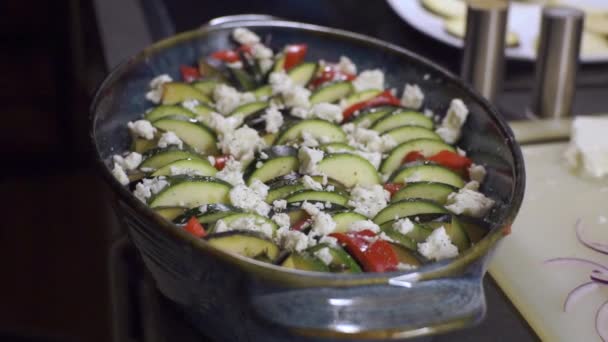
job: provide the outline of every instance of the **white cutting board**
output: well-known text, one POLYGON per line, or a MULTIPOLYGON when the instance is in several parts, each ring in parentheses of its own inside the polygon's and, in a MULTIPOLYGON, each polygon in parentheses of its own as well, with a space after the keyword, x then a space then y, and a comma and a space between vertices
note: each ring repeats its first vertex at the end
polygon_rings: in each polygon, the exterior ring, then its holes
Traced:
POLYGON ((578 243, 575 235, 574 226, 577 219, 583 219, 586 235, 596 241, 600 240, 608 243, 608 213, 608 180, 590 180, 571 174, 565 165, 562 157, 566 142, 526 146, 522 148, 526 165, 527 183, 523 205, 509 235, 499 244, 490 266, 490 273, 531 326, 543 341, 583 341, 588 342, 601 341, 595 330, 595 313, 600 304, 608 300, 608 287, 595 291, 582 299, 567 313, 563 312, 562 306, 568 292, 577 285, 589 281, 590 269, 581 269, 576 266, 544 265, 543 261, 556 257, 579 257, 586 258, 608 265, 608 256, 590 250, 578 243))

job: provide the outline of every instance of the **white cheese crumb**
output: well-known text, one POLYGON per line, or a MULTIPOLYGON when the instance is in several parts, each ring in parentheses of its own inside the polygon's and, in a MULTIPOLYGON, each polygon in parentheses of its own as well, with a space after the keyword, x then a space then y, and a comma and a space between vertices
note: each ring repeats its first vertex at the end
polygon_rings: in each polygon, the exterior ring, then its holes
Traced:
POLYGON ((318 174, 317 165, 324 157, 324 152, 320 150, 316 149, 309 148, 305 146, 299 149, 298 154, 298 158, 300 162, 300 173, 304 174, 313 175, 318 174))
POLYGON ((320 143, 312 134, 305 130, 304 129, 301 133, 301 146, 312 147, 317 147, 321 144, 320 143))
POLYGON ((364 230, 369 230, 375 233, 379 233, 380 231, 380 227, 372 221, 370 220, 358 220, 360 221, 355 221, 350 223, 348 227, 348 231, 354 232, 358 232, 364 230))
POLYGON ((207 158, 207 159, 212 166, 215 166, 216 160, 214 156, 210 155, 207 158))
POLYGON ((462 149, 458 147, 456 147, 456 152, 457 150, 458 155, 465 157, 467 156, 466 150, 465 152, 463 149, 462 149))
POLYGON ((258 169, 264 165, 265 164, 261 161, 257 161, 255 165, 256 169, 258 169))
POLYGON ((285 121, 282 114, 276 107, 272 106, 267 109, 262 117, 265 121, 265 131, 268 133, 277 133, 285 121))
POLYGON ((242 116, 235 115, 226 117, 218 113, 212 112, 209 115, 199 116, 198 119, 217 132, 221 136, 228 134, 232 132, 239 126, 242 124, 243 120, 242 116))
POLYGON ((356 91, 361 91, 369 89, 376 89, 380 90, 384 89, 384 75, 382 71, 378 69, 372 70, 366 70, 361 72, 352 82, 353 85, 356 91))
POLYGON ((238 161, 230 157, 226 162, 224 168, 220 171, 216 173, 215 177, 222 180, 227 182, 234 186, 244 183, 243 176, 242 168, 242 164, 238 161))
POLYGON ((119 165, 122 168, 126 170, 133 170, 137 168, 141 163, 143 158, 142 155, 136 152, 131 152, 124 157, 123 157, 119 155, 114 155, 113 158, 114 163, 119 165))
POLYGON ((219 233, 228 231, 237 230, 244 230, 262 233, 264 235, 269 238, 273 238, 273 228, 269 223, 262 220, 257 220, 252 217, 242 217, 232 221, 228 225, 223 219, 217 220, 215 227, 215 232, 219 233))
POLYGON ((247 211, 251 211, 263 216, 267 216, 271 208, 271 207, 268 203, 264 202, 265 195, 255 190, 261 190, 247 187, 243 184, 240 184, 233 187, 229 193, 229 197, 232 204, 247 211))
POLYGON ((341 122, 343 120, 342 109, 339 105, 328 103, 319 103, 312 106, 311 112, 313 116, 330 122, 337 123, 341 122))
POLYGON ((133 193, 140 201, 146 203, 148 198, 155 194, 156 194, 169 185, 164 176, 161 176, 149 179, 147 178, 142 179, 142 181, 136 185, 136 188, 133 193))
POLYGON ((428 259, 437 261, 449 258, 456 257, 458 254, 458 250, 456 246, 452 244, 450 237, 446 234, 445 228, 442 226, 433 231, 427 238, 426 241, 422 243, 418 243, 418 252, 428 259))
MULTIPOLYGON (((273 94, 280 94, 283 100, 285 106, 289 107, 304 108, 309 108, 310 104, 309 99, 311 92, 307 89, 294 83, 290 77, 283 71, 273 72, 269 75, 269 81, 273 94)), ((294 114, 293 109, 291 114, 294 114)))
POLYGON ((284 213, 277 213, 272 216, 272 220, 281 228, 285 227, 289 228, 290 226, 290 218, 288 214, 284 213))
POLYGON ((170 145, 174 145, 181 149, 183 148, 183 142, 174 132, 168 131, 164 133, 163 133, 160 138, 157 144, 157 146, 161 148, 165 148, 169 146, 170 145))
POLYGON ((253 57, 259 60, 264 59, 269 59, 273 57, 273 52, 271 49, 260 43, 256 44, 251 45, 251 53, 253 57))
POLYGON ((336 64, 336 69, 340 72, 351 75, 356 75, 357 73, 357 68, 355 64, 347 57, 345 56, 341 56, 337 65, 336 64))
POLYGON ((243 64, 241 60, 237 61, 225 63, 226 67, 230 68, 231 69, 241 69, 243 68, 243 64))
POLYGON ((273 201, 273 207, 275 211, 279 211, 284 210, 287 208, 287 201, 283 199, 279 200, 277 200, 273 201))
POLYGON ((232 132, 228 132, 219 138, 218 146, 224 154, 228 154, 239 160, 250 160, 254 158, 254 153, 259 149, 265 146, 264 140, 259 136, 257 131, 246 125, 232 132))
POLYGON ((406 235, 411 232, 414 228, 414 223, 408 218, 403 218, 405 219, 400 219, 394 222, 392 226, 392 228, 396 230, 398 232, 404 235, 406 235))
MULTIPOLYGON (((269 59, 260 59, 259 58, 258 63, 262 72, 265 73, 269 71, 272 67, 274 64, 274 62, 272 58, 267 58, 269 59)), ((265 97, 263 98, 259 98, 264 100, 267 98, 265 97)))
POLYGON ((461 129, 467 118, 469 111, 461 99, 453 99, 447 112, 441 123, 440 127, 436 129, 436 133, 448 144, 454 144, 461 137, 461 129))
POLYGON ((180 175, 197 176, 201 176, 204 174, 199 170, 198 170, 191 168, 174 166, 170 166, 170 174, 173 175, 180 175))
POLYGON ((319 213, 311 218, 313 219, 310 233, 316 236, 320 236, 327 235, 331 233, 335 230, 336 223, 330 215, 319 210, 319 213))
POLYGON ((480 186, 479 182, 475 181, 476 180, 472 180, 468 182, 463 186, 463 188, 471 190, 478 191, 480 186))
POLYGON ((122 184, 122 185, 126 185, 129 184, 129 179, 123 168, 122 168, 120 164, 116 163, 115 162, 113 170, 112 168, 112 174, 118 182, 122 184))
POLYGON ((245 45, 255 44, 260 42, 260 37, 256 34, 250 30, 246 28, 238 27, 240 28, 235 28, 232 33, 232 38, 240 44, 245 45))
POLYGON ((424 109, 423 114, 427 117, 433 119, 435 115, 433 111, 429 109, 424 109))
POLYGON ((259 179, 255 179, 249 186, 250 190, 251 189, 259 195, 262 199, 266 198, 268 194, 269 186, 265 184, 261 181, 259 179))
POLYGON ((276 241, 282 248, 286 250, 300 252, 308 248, 309 244, 309 238, 303 233, 299 231, 294 230, 290 230, 286 227, 280 228, 277 232, 277 237, 276 241))
POLYGON ((491 209, 495 202, 492 199, 488 198, 481 193, 470 189, 463 188, 456 193, 452 193, 448 195, 446 208, 456 214, 463 214, 478 218, 485 216, 487 212, 491 209))
POLYGON ((160 103, 162 98, 163 92, 163 84, 174 81, 168 74, 162 74, 152 79, 149 85, 150 89, 145 95, 148 100, 156 104, 160 103))
POLYGON ((263 160, 265 160, 269 158, 268 154, 262 151, 260 153, 260 158, 263 160))
POLYGON ((565 153, 566 160, 571 168, 577 170, 582 169, 584 173, 592 177, 599 178, 608 175, 608 139, 606 139, 606 133, 608 130, 608 118, 604 117, 592 117, 576 116, 572 122, 571 137, 570 143, 565 153))
POLYGON ((414 85, 406 84, 404 88, 402 96, 400 101, 403 106, 409 108, 417 110, 422 106, 424 99, 424 95, 421 90, 419 86, 415 84, 414 85))
POLYGON ((376 131, 368 129, 352 124, 347 124, 342 127, 347 134, 348 144, 356 149, 367 152, 374 152, 383 153, 392 149, 397 145, 396 141, 389 135, 381 135, 376 131))
POLYGON ((329 249, 330 248, 325 247, 314 252, 314 255, 319 259, 326 265, 330 265, 333 261, 333 257, 329 249))
POLYGON ((143 138, 147 140, 152 140, 157 129, 153 127, 150 121, 144 120, 138 120, 134 122, 128 122, 127 126, 132 133, 139 137, 143 138))
POLYGON ((215 102, 215 106, 219 112, 225 115, 231 113, 234 109, 243 104, 255 101, 255 97, 251 92, 241 93, 234 88, 224 84, 219 84, 214 88, 213 97, 215 102))
POLYGON ((483 183, 484 180, 487 173, 486 168, 482 165, 478 165, 473 163, 468 169, 469 177, 470 179, 475 181, 479 183, 479 184, 483 183))
POLYGON ((324 236, 319 239, 319 243, 323 243, 327 244, 331 246, 337 247, 338 246, 338 242, 337 239, 331 236, 324 236))
POLYGON ((390 193, 384 189, 381 185, 375 184, 374 185, 368 186, 356 185, 351 191, 348 205, 354 208, 353 210, 369 218, 373 218, 377 213, 385 207, 390 199, 390 193))
POLYGON ((305 174, 302 178, 302 182, 305 188, 308 189, 318 191, 324 190, 322 184, 317 182, 311 177, 305 174))
POLYGON ((191 99, 193 100, 188 100, 184 101, 181 103, 182 107, 187 109, 193 112, 196 112, 196 107, 200 105, 199 101, 197 100, 191 99))

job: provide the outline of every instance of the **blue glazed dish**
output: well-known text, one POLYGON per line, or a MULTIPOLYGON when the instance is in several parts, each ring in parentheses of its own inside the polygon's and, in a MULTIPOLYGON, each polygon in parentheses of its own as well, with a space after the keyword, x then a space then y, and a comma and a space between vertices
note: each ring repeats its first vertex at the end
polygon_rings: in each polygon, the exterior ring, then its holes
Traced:
POLYGON ((118 66, 101 85, 91 107, 91 137, 99 169, 116 196, 116 210, 162 294, 182 310, 186 318, 198 329, 218 341, 300 341, 348 339, 368 340, 403 339, 439 333, 476 324, 486 314, 482 282, 492 250, 510 228, 523 199, 525 176, 522 154, 509 127, 491 105, 453 75, 423 58, 396 46, 373 38, 335 29, 281 20, 222 22, 183 33, 155 44, 118 66), (355 275, 318 273, 286 269, 221 251, 179 229, 149 209, 113 178, 110 171, 112 155, 127 150, 131 142, 125 123, 138 119, 150 105, 144 95, 151 79, 164 72, 179 79, 179 64, 194 64, 198 58, 229 47, 229 36, 234 27, 248 27, 261 36, 270 38, 269 46, 276 48, 294 42, 309 44, 309 59, 337 60, 342 55, 348 55, 361 69, 380 68, 385 72, 387 85, 400 88, 406 83, 418 83, 425 93, 425 107, 444 114, 452 98, 461 98, 472 112, 464 127, 460 145, 476 163, 486 165, 488 172, 482 191, 497 202, 495 208, 486 219, 489 232, 483 239, 457 258, 427 265, 413 271, 376 274, 368 273, 355 275))

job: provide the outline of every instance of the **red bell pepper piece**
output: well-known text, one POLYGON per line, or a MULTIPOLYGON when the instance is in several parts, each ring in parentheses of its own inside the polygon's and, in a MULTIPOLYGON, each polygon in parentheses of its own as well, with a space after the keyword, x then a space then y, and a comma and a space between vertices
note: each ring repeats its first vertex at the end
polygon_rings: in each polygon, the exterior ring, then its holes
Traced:
POLYGON ((290 229, 293 230, 298 231, 302 231, 310 222, 310 216, 306 215, 304 218, 298 221, 292 225, 290 229))
POLYGON ((396 270, 398 263, 398 258, 394 251, 388 242, 381 240, 372 240, 377 235, 370 230, 363 230, 358 232, 340 233, 332 233, 331 236, 337 239, 340 244, 344 246, 349 253, 360 263, 365 271, 370 272, 382 272, 396 270))
POLYGON ((352 80, 357 77, 355 75, 341 72, 335 69, 334 65, 326 65, 321 72, 321 74, 311 81, 310 86, 313 89, 327 82, 336 80, 337 81, 352 80))
POLYGON ((185 65, 180 65, 180 70, 182 77, 182 79, 186 82, 192 82, 195 80, 199 79, 201 76, 197 68, 185 65))
POLYGON ((221 155, 213 157, 215 158, 215 162, 214 167, 218 170, 220 171, 225 167, 226 163, 231 156, 229 155, 221 155))
POLYGON ((184 227, 184 229, 193 235, 199 238, 201 238, 207 235, 207 234, 203 226, 198 220, 196 216, 192 216, 188 221, 184 227))
POLYGON ((444 150, 426 159, 451 169, 457 172, 463 172, 472 164, 472 160, 455 152, 444 150))
POLYGON ((402 164, 403 164, 416 161, 423 160, 425 159, 424 155, 421 152, 417 151, 411 151, 413 152, 409 152, 402 160, 402 164))
POLYGON ((211 55, 212 58, 225 62, 229 63, 233 63, 239 61, 240 59, 239 55, 237 52, 230 50, 218 50, 211 55))
POLYGON ((375 97, 366 101, 359 102, 354 104, 347 108, 343 112, 343 120, 347 120, 351 116, 357 111, 367 107, 377 106, 384 105, 394 105, 396 106, 400 104, 400 102, 389 90, 385 90, 385 91, 379 94, 375 97))
POLYGON ((384 189, 388 191, 390 193, 391 197, 405 185, 402 183, 387 183, 385 184, 384 185, 384 189))
POLYGON ((307 44, 294 44, 286 46, 285 50, 285 54, 284 69, 288 70, 301 62, 304 58, 306 54, 307 50, 307 44))

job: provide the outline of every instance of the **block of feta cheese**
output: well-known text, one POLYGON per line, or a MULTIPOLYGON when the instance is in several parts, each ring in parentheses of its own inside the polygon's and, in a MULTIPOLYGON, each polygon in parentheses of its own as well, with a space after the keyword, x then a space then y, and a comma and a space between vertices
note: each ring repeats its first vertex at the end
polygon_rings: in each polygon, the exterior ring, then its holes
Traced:
POLYGON ((592 177, 601 178, 608 175, 608 116, 601 117, 579 116, 574 118, 572 126, 570 143, 565 153, 565 157, 568 164, 574 170, 580 171, 592 177))

